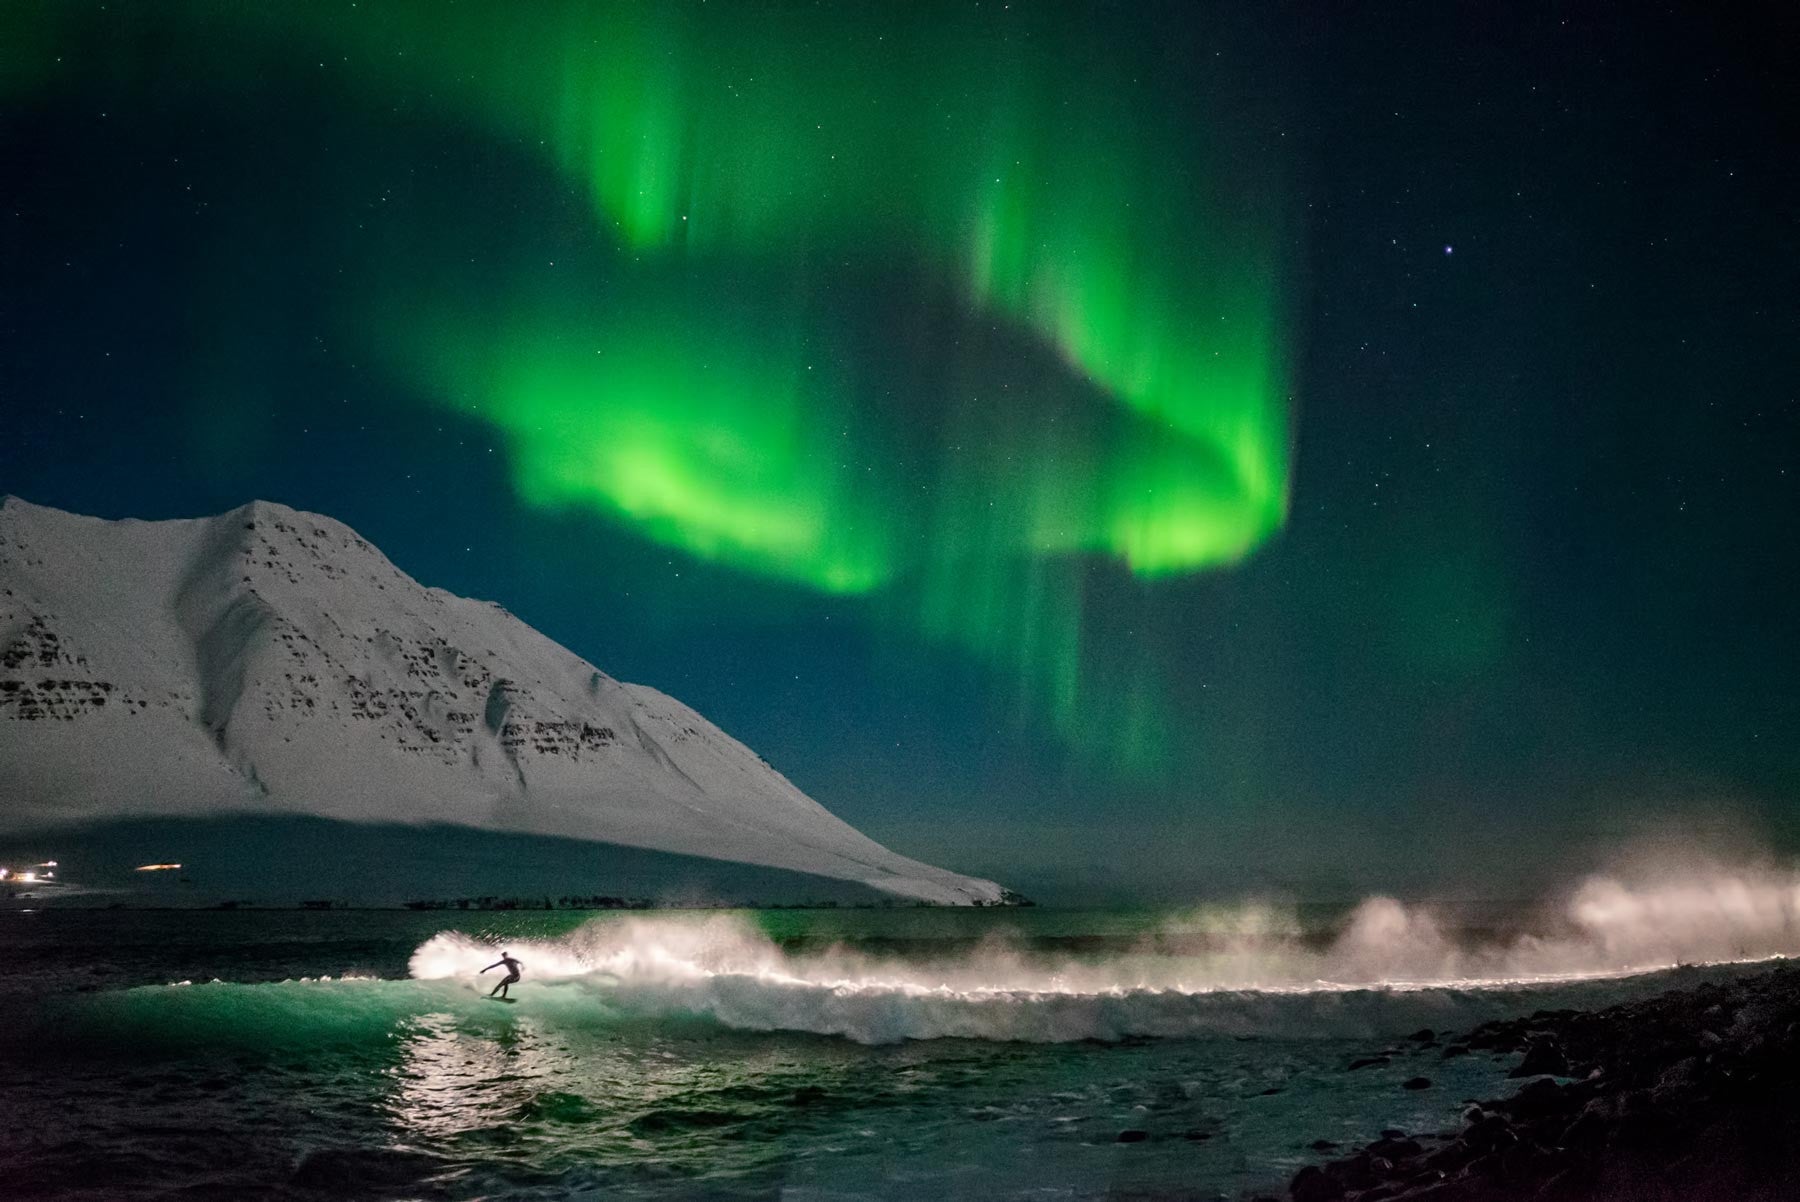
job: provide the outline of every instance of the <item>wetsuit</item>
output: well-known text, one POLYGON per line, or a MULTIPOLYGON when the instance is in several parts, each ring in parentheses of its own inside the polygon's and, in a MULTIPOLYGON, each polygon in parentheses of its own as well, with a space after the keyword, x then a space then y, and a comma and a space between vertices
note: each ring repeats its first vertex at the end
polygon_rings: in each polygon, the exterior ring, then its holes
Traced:
POLYGON ((496 967, 505 966, 508 974, 490 993, 490 997, 497 995, 504 997, 508 996, 508 987, 521 979, 521 963, 507 955, 503 955, 500 961, 483 969, 484 973, 496 967))

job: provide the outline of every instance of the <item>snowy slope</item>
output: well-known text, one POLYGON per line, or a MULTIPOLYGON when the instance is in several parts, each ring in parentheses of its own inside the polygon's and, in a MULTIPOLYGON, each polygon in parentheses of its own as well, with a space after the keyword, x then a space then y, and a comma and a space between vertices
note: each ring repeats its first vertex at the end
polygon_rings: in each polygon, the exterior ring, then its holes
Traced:
POLYGON ((420 586, 341 522, 259 501, 214 518, 163 522, 103 521, 7 499, 0 503, 0 831, 139 815, 302 814, 362 822, 441 823, 597 840, 860 881, 901 896, 944 902, 998 901, 1000 888, 895 855, 827 812, 744 746, 680 702, 648 687, 620 683, 495 606, 420 586))

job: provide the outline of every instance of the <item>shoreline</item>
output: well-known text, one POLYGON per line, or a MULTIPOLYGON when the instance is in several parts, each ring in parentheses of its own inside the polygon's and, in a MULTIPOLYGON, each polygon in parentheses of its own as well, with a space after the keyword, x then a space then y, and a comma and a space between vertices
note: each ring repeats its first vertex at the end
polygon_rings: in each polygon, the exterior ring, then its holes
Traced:
MULTIPOLYGON (((1724 982, 1707 982, 1592 1011, 1559 1010, 1485 1023, 1450 1041, 1424 1030, 1410 1037, 1411 1048, 1380 1055, 1416 1055, 1438 1049, 1437 1059, 1484 1054, 1515 1062, 1508 1075, 1522 1083, 1511 1095, 1469 1104, 1457 1131, 1411 1135, 1395 1130, 1343 1156, 1306 1166, 1293 1176, 1286 1191, 1292 1202, 1490 1202, 1535 1199, 1545 1202, 1792 1198, 1800 1170, 1800 1108, 1792 1092, 1800 1082, 1800 965, 1778 962, 1724 982)), ((1408 1080, 1410 1088, 1431 1088, 1428 1076, 1408 1080)), ((1315 1151, 1333 1151, 1328 1141, 1318 1141, 1315 1151)))

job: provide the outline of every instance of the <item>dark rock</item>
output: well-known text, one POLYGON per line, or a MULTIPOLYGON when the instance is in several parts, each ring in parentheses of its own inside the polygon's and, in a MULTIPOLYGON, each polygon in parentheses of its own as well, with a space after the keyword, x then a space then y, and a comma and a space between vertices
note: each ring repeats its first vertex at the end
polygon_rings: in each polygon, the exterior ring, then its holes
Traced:
POLYGON ((1702 1083, 1703 1067, 1699 1060, 1690 1056, 1676 1062, 1658 1076, 1655 1087, 1655 1093, 1662 1096, 1661 1100, 1672 1101, 1692 1092, 1702 1083))
POLYGON ((1614 1128, 1614 1142, 1622 1146, 1661 1154, 1671 1141, 1685 1136, 1691 1138, 1700 1104, 1696 1099, 1676 1098, 1649 1090, 1640 1090, 1620 1095, 1620 1114, 1614 1128))
POLYGON ((1509 1077, 1518 1078, 1542 1075, 1571 1076, 1570 1067, 1566 1057, 1557 1042, 1550 1038, 1541 1038, 1532 1042, 1528 1047, 1524 1058, 1520 1064, 1509 1073, 1509 1077))
POLYGON ((1366 1152, 1347 1158, 1328 1162, 1325 1166, 1325 1173, 1350 1189, 1364 1189, 1376 1184, 1378 1179, 1373 1166, 1374 1159, 1366 1152))
POLYGON ((1346 1191, 1343 1184, 1327 1174, 1317 1166, 1307 1166, 1298 1171, 1290 1183, 1289 1192, 1293 1202, 1333 1202, 1344 1197, 1346 1191))
POLYGON ((1569 1112, 1576 1106, 1576 1097, 1549 1077, 1539 1077, 1529 1083, 1504 1104, 1515 1120, 1534 1121, 1545 1116, 1569 1112))
POLYGON ((1212 1138, 1214 1133, 1205 1129, 1195 1128, 1184 1132, 1183 1138, 1192 1142, 1203 1142, 1212 1138))
POLYGON ((1520 1184, 1548 1176, 1557 1167, 1555 1155, 1529 1142, 1522 1141, 1497 1153, 1500 1179, 1510 1184, 1520 1184))
POLYGON ((1464 1143, 1479 1155, 1484 1155, 1494 1150, 1518 1142, 1518 1136, 1511 1123, 1505 1116, 1497 1114, 1487 1114, 1471 1125, 1462 1137, 1464 1143))
POLYGON ((1259 1096, 1272 1096, 1284 1092, 1284 1087, 1280 1086, 1273 1086, 1259 1091, 1259 1096))
POLYGON ((1398 1140, 1407 1138, 1407 1133, 1401 1129, 1393 1128, 1382 1129, 1380 1134, 1382 1139, 1391 1139, 1398 1140))
POLYGON ((1435 1150, 1426 1156, 1423 1163, 1429 1170, 1451 1174, 1461 1170, 1476 1155, 1469 1146, 1460 1139, 1435 1150))
POLYGON ((1398 1138, 1385 1137, 1369 1145, 1368 1150, 1373 1156, 1384 1158, 1393 1163, 1422 1154, 1424 1149, 1417 1141, 1402 1137, 1398 1138))
POLYGON ((1367 1067, 1375 1067, 1384 1066, 1391 1062, 1387 1056, 1372 1056, 1355 1059, 1347 1066, 1347 1071, 1352 1071, 1367 1067))
POLYGON ((1616 1109, 1610 1099, 1596 1098, 1588 1102, 1564 1132, 1559 1141, 1565 1147, 1581 1149, 1596 1147, 1606 1142, 1616 1116, 1616 1109))
POLYGON ((1464 1171, 1465 1175, 1473 1177, 1498 1177, 1500 1169, 1500 1155, 1496 1152, 1491 1152, 1470 1160, 1466 1165, 1464 1171))
POLYGON ((1432 1088, 1432 1081, 1428 1078, 1421 1076, 1416 1076, 1401 1083, 1404 1089, 1416 1091, 1432 1088))
POLYGON ((1432 1041, 1436 1038, 1436 1034, 1434 1030, 1430 1028, 1424 1028, 1415 1032, 1407 1037, 1410 1041, 1423 1043, 1432 1041))
MULTIPOLYGON (((1653 997, 1593 1012, 1542 1011, 1527 1018, 1485 1023, 1441 1053, 1447 1059, 1477 1051, 1511 1058, 1520 1089, 1505 1099, 1468 1106, 1462 1132, 1410 1139, 1391 1128, 1360 1152, 1320 1167, 1321 1178, 1298 1182, 1317 1199, 1478 1202, 1733 1198, 1751 1199, 1800 1197, 1791 1184, 1800 1177, 1800 1111, 1789 1103, 1800 1089, 1800 971, 1784 967, 1755 971, 1732 982, 1692 984, 1653 997)), ((1355 1061, 1356 1068, 1378 1066, 1394 1052, 1355 1061)), ((1410 1039, 1407 1052, 1431 1041, 1410 1039)))
POLYGON ((1335 1141, 1324 1139, 1319 1139, 1314 1141, 1309 1145, 1312 1150, 1322 1152, 1331 1151, 1337 1149, 1340 1145, 1335 1141))
POLYGON ((1128 1129, 1120 1132, 1117 1137, 1115 1142, 1124 1143, 1131 1143, 1142 1142, 1148 1139, 1148 1132, 1141 1129, 1128 1129))

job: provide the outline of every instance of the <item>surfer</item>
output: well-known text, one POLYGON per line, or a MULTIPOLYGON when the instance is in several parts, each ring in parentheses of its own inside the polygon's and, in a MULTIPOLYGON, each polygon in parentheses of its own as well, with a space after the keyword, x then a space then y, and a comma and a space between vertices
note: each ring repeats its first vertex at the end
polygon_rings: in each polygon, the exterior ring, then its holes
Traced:
POLYGON ((511 1000, 508 994, 508 987, 520 980, 522 963, 503 951, 499 961, 481 970, 482 974, 498 967, 505 966, 508 974, 488 995, 491 999, 497 995, 503 1000, 511 1000))

